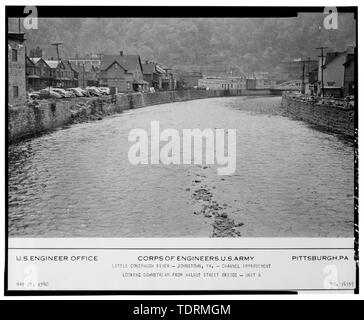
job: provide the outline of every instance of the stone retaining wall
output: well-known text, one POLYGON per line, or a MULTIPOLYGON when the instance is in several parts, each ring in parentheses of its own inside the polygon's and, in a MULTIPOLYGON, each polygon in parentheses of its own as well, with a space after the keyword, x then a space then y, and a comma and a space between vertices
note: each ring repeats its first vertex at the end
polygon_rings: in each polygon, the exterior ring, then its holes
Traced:
POLYGON ((287 115, 295 119, 305 121, 323 128, 329 131, 342 134, 350 137, 354 137, 354 110, 336 106, 317 104, 299 100, 299 99, 284 95, 282 98, 282 108, 287 115))
POLYGON ((40 100, 39 102, 23 106, 9 107, 8 112, 8 141, 13 142, 40 132, 58 127, 75 122, 81 122, 90 119, 96 119, 108 114, 120 113, 124 110, 152 105, 182 101, 207 98, 229 96, 264 95, 272 94, 271 90, 240 90, 236 89, 231 91, 217 90, 195 90, 173 91, 165 91, 153 93, 116 94, 114 101, 112 96, 94 97, 89 98, 84 97, 54 100, 40 100))

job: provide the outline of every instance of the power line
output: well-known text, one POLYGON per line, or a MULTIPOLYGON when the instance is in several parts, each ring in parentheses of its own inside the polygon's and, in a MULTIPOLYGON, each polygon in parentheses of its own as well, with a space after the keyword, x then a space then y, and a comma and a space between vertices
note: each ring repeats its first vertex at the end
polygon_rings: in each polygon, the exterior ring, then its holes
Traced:
POLYGON ((317 57, 320 57, 321 59, 321 95, 323 98, 324 94, 324 86, 323 69, 323 60, 324 62, 323 58, 327 56, 324 56, 324 49, 326 49, 329 47, 319 47, 315 49, 320 50, 321 50, 321 55, 317 57))
MULTIPOLYGON (((56 43, 52 43, 51 45, 56 47, 57 57, 57 72, 59 77, 61 78, 60 76, 59 65, 60 61, 59 46, 63 45, 63 43, 57 42, 56 43)), ((60 78, 61 82, 61 87, 62 85, 62 81, 60 78)))

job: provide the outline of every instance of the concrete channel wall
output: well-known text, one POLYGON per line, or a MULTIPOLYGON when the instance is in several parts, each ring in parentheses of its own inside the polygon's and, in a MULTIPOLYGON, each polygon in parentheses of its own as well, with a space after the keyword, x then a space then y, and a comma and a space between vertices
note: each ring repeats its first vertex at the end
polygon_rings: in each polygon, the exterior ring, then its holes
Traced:
POLYGON ((295 98, 288 95, 282 95, 282 108, 286 115, 298 120, 302 120, 332 132, 342 134, 349 137, 354 137, 354 125, 355 119, 354 110, 332 105, 317 104, 295 98))
POLYGON ((276 92, 272 92, 268 89, 258 90, 252 90, 237 89, 229 91, 217 90, 194 90, 172 91, 165 91, 153 93, 142 93, 120 94, 115 96, 68 98, 70 99, 41 100, 37 102, 22 106, 13 106, 8 108, 8 141, 11 143, 44 131, 56 128, 65 125, 99 118, 105 115, 109 115, 115 113, 120 113, 124 110, 144 107, 152 105, 206 98, 229 96, 266 95, 277 94, 276 92))

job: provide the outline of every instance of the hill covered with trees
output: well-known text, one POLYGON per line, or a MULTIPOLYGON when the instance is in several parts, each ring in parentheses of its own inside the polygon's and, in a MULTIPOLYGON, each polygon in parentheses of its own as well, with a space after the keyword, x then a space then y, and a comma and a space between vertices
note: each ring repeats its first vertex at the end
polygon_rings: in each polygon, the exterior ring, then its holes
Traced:
MULTIPOLYGON (((208 65, 222 66, 243 72, 248 72, 261 70, 273 72, 279 70, 282 61, 308 57, 317 58, 318 52, 315 48, 321 46, 326 46, 333 50, 344 50, 347 46, 356 44, 355 27, 355 21, 352 14, 339 14, 338 30, 326 30, 323 26, 324 14, 312 14, 304 13, 295 18, 40 18, 38 24, 38 30, 26 31, 27 43, 27 50, 38 47, 42 48, 44 56, 51 57, 56 57, 55 48, 50 45, 54 42, 62 42, 61 54, 62 58, 73 57, 77 54, 81 56, 92 53, 117 53, 122 50, 126 53, 135 54, 140 54, 143 60, 157 61, 172 67, 192 67, 208 65)), ((10 21, 9 30, 17 30, 17 21, 10 21)))

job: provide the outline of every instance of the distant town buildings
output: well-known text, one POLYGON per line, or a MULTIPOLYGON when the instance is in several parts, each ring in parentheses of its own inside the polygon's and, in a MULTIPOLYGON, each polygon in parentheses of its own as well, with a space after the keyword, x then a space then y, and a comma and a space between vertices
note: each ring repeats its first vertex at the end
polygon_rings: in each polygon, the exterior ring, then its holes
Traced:
POLYGON ((199 79, 203 78, 203 76, 201 72, 197 71, 184 71, 176 70, 176 73, 178 77, 178 88, 182 89, 197 88, 199 79))
POLYGON ((240 89, 245 89, 246 87, 246 82, 244 78, 242 77, 213 77, 209 76, 211 77, 206 77, 198 80, 198 87, 203 88, 207 88, 211 90, 221 90, 240 89))
POLYGON ((25 102, 26 98, 26 71, 25 52, 25 48, 24 44, 25 38, 23 33, 8 33, 8 37, 7 41, 8 47, 8 99, 10 105, 20 104, 25 102))
POLYGON ((269 73, 260 71, 242 76, 214 76, 207 76, 203 78, 198 80, 198 86, 201 88, 208 88, 214 90, 221 90, 244 89, 248 89, 252 90, 261 89, 268 89, 274 87, 276 83, 275 81, 269 78, 269 73))
MULTIPOLYGON (((126 54, 122 51, 115 55, 92 54, 64 59, 50 59, 42 57, 43 50, 39 47, 29 50, 30 56, 26 54, 24 33, 8 33, 8 88, 9 104, 14 105, 26 102, 27 91, 39 90, 49 87, 69 88, 74 87, 103 86, 111 88, 111 92, 145 92, 165 90, 177 90, 198 88, 216 90, 227 90, 244 89, 253 90, 286 87, 284 83, 295 82, 295 86, 288 89, 295 90, 300 87, 301 92, 310 95, 322 95, 332 97, 343 97, 355 94, 356 48, 351 47, 341 52, 326 52, 323 59, 300 58, 283 62, 284 77, 277 83, 267 71, 257 71, 246 74, 241 74, 227 64, 198 66, 172 68, 164 66, 161 63, 147 60, 143 64, 139 55, 126 54), (290 81, 281 81, 286 77, 290 81)), ((281 66, 275 69, 282 70, 281 66)))
POLYGON ((88 56, 79 57, 77 54, 76 57, 66 59, 73 65, 77 65, 75 66, 82 67, 83 65, 87 66, 91 65, 99 68, 101 64, 101 60, 102 54, 96 55, 96 54, 86 55, 88 56))

